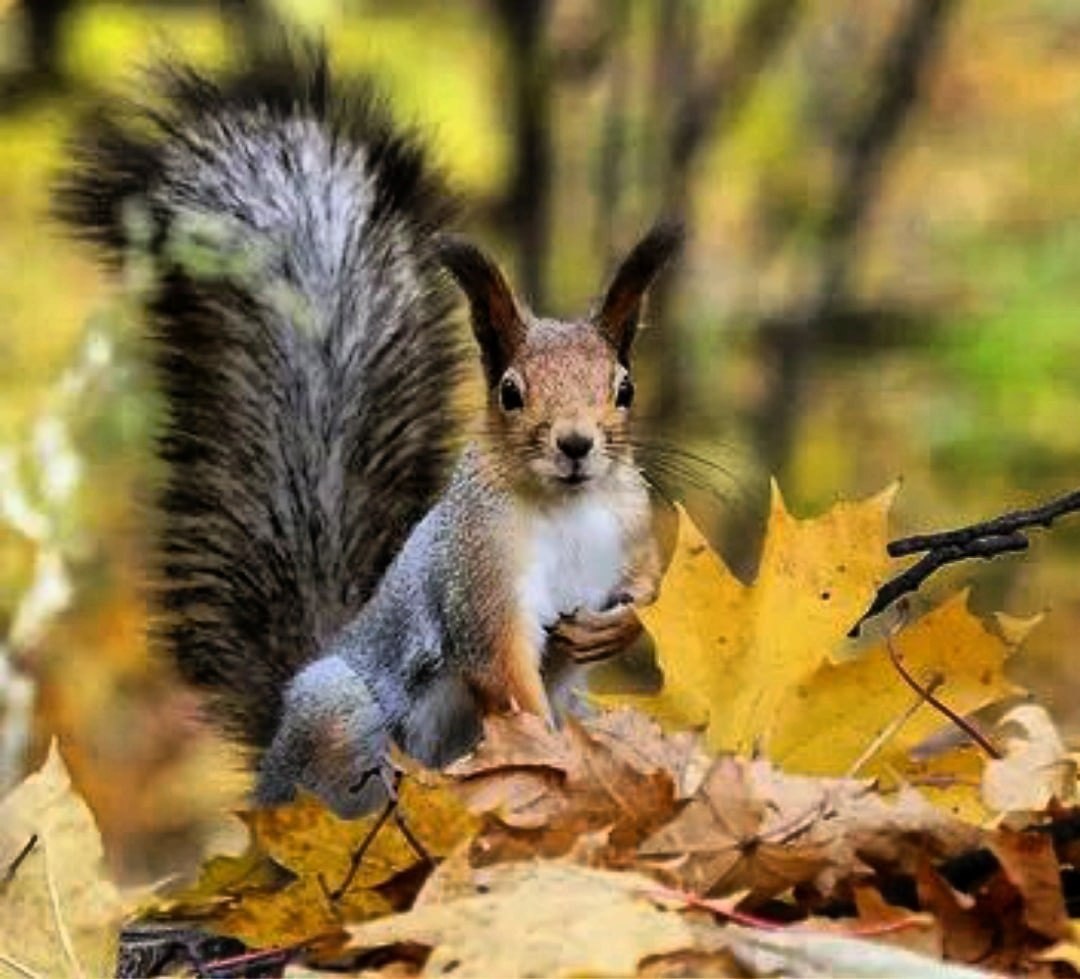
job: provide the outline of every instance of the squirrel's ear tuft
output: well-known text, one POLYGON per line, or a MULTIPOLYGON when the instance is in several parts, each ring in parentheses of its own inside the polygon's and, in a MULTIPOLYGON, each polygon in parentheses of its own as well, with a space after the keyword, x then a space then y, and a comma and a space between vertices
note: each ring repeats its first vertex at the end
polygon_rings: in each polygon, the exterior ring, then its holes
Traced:
POLYGON ((655 278, 682 245, 684 233, 681 223, 670 221, 657 222, 633 249, 619 267, 593 320, 596 327, 615 348, 620 362, 627 364, 640 319, 644 297, 655 278))
POLYGON ((525 339, 526 327, 524 319, 510 288, 495 262, 476 246, 460 237, 445 235, 438 238, 436 255, 466 295, 470 306, 473 331, 479 345, 489 386, 496 385, 525 339))

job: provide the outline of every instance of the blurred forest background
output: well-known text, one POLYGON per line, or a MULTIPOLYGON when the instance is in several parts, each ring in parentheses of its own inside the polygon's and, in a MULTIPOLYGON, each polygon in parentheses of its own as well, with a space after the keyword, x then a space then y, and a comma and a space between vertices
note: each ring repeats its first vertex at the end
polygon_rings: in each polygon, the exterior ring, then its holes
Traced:
MULTIPOLYGON (((217 814, 243 787, 234 758, 199 730, 193 703, 147 655, 139 586, 148 533, 140 506, 153 477, 147 451, 155 404, 139 359, 137 317, 82 249, 64 241, 47 216, 47 188, 73 117, 103 91, 139 91, 135 70, 156 52, 180 52, 206 65, 220 64, 279 15, 326 36, 338 67, 376 72, 405 120, 420 126, 469 208, 468 228, 504 258, 526 298, 545 312, 580 312, 618 253, 659 213, 683 216, 692 235, 681 264, 655 296, 639 354, 644 410, 664 438, 700 458, 667 463, 663 474, 742 573, 750 573, 771 472, 798 514, 902 480, 895 535, 971 522, 1075 488, 1080 466, 1080 6, 1070 0, 803 0, 127 0, 0 0, 0 789, 13 782, 55 734, 100 820, 117 870, 135 878, 179 865, 221 825, 217 814)), ((1050 609, 1014 674, 1053 708, 1067 731, 1079 734, 1080 528, 1065 525, 1042 537, 1029 555, 951 571, 935 588, 973 580, 977 606, 1024 615, 1050 609)))

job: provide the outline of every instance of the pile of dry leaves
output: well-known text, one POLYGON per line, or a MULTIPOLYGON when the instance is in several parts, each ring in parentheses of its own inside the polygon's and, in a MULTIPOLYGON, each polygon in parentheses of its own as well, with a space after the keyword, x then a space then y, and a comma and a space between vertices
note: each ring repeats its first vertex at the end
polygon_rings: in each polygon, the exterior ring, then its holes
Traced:
POLYGON ((250 841, 243 854, 210 858, 191 884, 123 898, 100 874, 100 846, 90 813, 71 791, 58 754, 0 805, 0 970, 23 976, 112 972, 122 915, 130 916, 119 960, 127 975, 182 968, 213 976, 303 974, 346 967, 376 975, 973 975, 982 972, 1080 976, 1080 946, 1069 911, 1080 896, 1080 808, 1073 808, 1077 768, 1047 714, 1005 681, 1004 661, 1034 623, 979 620, 958 595, 895 634, 853 645, 846 635, 890 569, 884 539, 890 493, 861 504, 839 505, 818 520, 795 521, 776 497, 758 579, 745 587, 726 571, 685 516, 660 601, 643 614, 665 681, 654 697, 608 694, 594 716, 552 731, 530 716, 491 718, 477 752, 441 773, 422 771, 403 759, 397 808, 356 822, 340 822, 310 797, 278 809, 242 813, 250 841))

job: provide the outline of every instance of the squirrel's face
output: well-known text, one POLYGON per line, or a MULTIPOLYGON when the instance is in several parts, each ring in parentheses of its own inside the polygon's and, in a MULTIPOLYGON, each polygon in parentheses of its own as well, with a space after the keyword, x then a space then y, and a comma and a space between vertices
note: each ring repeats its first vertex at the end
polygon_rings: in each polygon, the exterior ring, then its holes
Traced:
POLYGON ((479 248, 458 239, 443 239, 438 254, 469 299, 473 330, 481 351, 488 388, 491 445, 516 476, 529 475, 545 487, 575 491, 609 475, 619 464, 631 461, 626 429, 634 392, 631 376, 631 354, 646 290, 682 241, 681 229, 664 223, 656 225, 634 248, 619 267, 596 311, 584 321, 568 323, 534 317, 517 301, 497 266, 479 248))
POLYGON ((616 350, 591 323, 566 323, 549 320, 530 320, 524 342, 489 395, 488 425, 493 430, 491 444, 506 462, 548 487, 576 492, 609 475, 616 465, 631 461, 625 434, 634 393, 629 368, 618 361, 616 350))

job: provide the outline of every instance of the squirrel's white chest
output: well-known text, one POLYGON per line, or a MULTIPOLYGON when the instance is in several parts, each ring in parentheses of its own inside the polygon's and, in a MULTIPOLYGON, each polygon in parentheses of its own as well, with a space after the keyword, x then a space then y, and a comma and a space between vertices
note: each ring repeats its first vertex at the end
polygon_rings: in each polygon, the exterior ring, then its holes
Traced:
POLYGON ((554 623, 561 614, 568 614, 581 607, 598 610, 606 604, 623 579, 625 568, 625 534, 612 507, 588 500, 570 502, 558 508, 525 514, 524 558, 518 589, 519 598, 523 612, 536 628, 538 645, 543 646, 543 628, 554 623))

